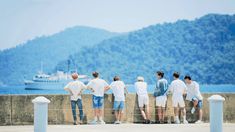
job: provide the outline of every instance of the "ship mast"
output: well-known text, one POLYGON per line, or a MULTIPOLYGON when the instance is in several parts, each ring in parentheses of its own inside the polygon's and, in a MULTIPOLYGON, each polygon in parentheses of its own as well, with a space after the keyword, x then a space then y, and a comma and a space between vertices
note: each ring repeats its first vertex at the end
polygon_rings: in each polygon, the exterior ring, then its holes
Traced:
POLYGON ((43 73, 43 62, 41 60, 41 63, 40 72, 43 73))

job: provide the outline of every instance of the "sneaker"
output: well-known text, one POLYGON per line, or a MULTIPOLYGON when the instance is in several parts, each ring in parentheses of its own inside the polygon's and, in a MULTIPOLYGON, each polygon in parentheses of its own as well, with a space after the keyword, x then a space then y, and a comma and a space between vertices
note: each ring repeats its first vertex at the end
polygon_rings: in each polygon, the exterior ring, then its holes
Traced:
POLYGON ((97 124, 97 120, 92 120, 94 121, 89 122, 89 124, 93 124, 93 125, 97 124))
POLYGON ((83 121, 79 121, 78 124, 81 125, 83 124, 83 121))
POLYGON ((188 122, 189 121, 185 120, 184 119, 183 124, 188 124, 188 122))
POLYGON ((191 110, 191 113, 194 114, 195 110, 194 106, 191 110))
POLYGON ((100 124, 107 124, 102 120, 101 120, 97 123, 100 124))
POLYGON ((119 121, 115 121, 114 124, 119 124, 119 121))
POLYGON ((199 120, 194 123, 199 124, 203 123, 203 121, 199 120))
POLYGON ((158 124, 162 123, 158 120, 154 123, 158 124))
POLYGON ((146 124, 151 124, 151 121, 148 119, 146 122, 146 124))
POLYGON ((74 121, 73 125, 77 125, 76 121, 75 123, 74 121))
POLYGON ((122 124, 122 122, 120 121, 118 121, 118 124, 122 124))
POLYGON ((178 119, 176 119, 175 122, 175 124, 180 124, 180 120, 178 119))

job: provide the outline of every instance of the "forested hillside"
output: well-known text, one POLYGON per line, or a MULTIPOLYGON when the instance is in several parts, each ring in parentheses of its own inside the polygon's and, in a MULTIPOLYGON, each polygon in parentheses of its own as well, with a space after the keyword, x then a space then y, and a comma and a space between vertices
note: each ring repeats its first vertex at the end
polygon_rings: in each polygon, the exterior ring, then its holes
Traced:
POLYGON ((77 27, 70 28, 56 34, 49 36, 45 36, 34 39, 29 41, 14 48, 6 50, 0 52, 0 84, 6 84, 10 85, 17 84, 23 84, 24 77, 30 79, 40 70, 41 62, 43 62, 44 66, 44 71, 49 73, 52 71, 59 61, 61 61, 65 59, 71 54, 78 52, 81 48, 85 46, 87 47, 92 46, 104 40, 117 35, 117 33, 113 33, 103 30, 94 28, 77 26, 77 27))
POLYGON ((174 23, 169 23, 153 25, 137 31, 131 32, 128 34, 111 38, 91 47, 84 48, 80 51, 59 63, 55 69, 66 70, 67 66, 67 61, 70 60, 72 68, 76 68, 81 74, 90 74, 91 72, 96 70, 100 72, 103 78, 110 81, 114 75, 120 75, 123 80, 127 83, 133 83, 138 75, 143 75, 148 83, 155 83, 155 72, 158 70, 162 70, 166 73, 166 77, 171 80, 173 71, 179 71, 182 75, 189 74, 196 80, 201 83, 208 84, 235 84, 235 15, 222 15, 210 14, 195 20, 194 21, 180 20, 174 23))

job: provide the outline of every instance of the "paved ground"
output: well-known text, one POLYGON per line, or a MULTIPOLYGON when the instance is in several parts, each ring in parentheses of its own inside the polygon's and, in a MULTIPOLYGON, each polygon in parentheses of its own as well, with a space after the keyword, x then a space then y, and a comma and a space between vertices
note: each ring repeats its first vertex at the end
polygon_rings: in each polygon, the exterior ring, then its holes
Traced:
MULTIPOLYGON (((209 124, 205 123, 206 124, 188 124, 186 125, 182 124, 178 125, 174 124, 152 124, 148 125, 142 124, 128 124, 114 125, 110 124, 102 125, 79 125, 75 126, 71 125, 49 125, 48 128, 47 132, 96 132, 148 132, 197 132, 210 132, 210 129, 209 124)), ((0 132, 33 132, 33 126, 0 126, 0 132)), ((223 132, 235 132, 235 124, 224 124, 223 127, 223 132)))

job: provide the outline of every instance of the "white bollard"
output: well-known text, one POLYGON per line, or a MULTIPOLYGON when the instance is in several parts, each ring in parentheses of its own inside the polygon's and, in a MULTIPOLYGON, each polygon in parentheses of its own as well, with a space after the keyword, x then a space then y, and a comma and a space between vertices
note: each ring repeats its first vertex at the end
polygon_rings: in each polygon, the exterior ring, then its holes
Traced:
POLYGON ((223 101, 225 101, 225 98, 221 97, 223 96, 217 95, 212 95, 212 96, 208 98, 210 109, 210 132, 222 132, 223 118, 223 101))
POLYGON ((47 131, 48 117, 48 103, 51 103, 49 102, 51 101, 46 98, 42 96, 40 96, 32 100, 33 104, 34 102, 34 132, 45 132, 47 131))

